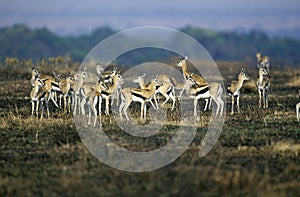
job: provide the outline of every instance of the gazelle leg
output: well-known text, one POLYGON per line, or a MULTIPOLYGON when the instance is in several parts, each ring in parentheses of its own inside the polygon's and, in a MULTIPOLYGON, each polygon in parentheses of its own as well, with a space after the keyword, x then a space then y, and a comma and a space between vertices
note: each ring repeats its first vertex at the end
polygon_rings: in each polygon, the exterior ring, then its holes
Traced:
POLYGON ((258 89, 259 97, 259 108, 261 108, 261 98, 262 100, 261 95, 261 91, 262 90, 258 89))
POLYGON ((232 97, 231 100, 231 113, 233 116, 234 110, 234 95, 230 96, 232 97))
POLYGON ((83 98, 80 104, 81 108, 82 115, 85 116, 85 111, 84 107, 86 102, 86 98, 83 98))
POLYGON ((147 108, 146 103, 144 103, 144 122, 146 119, 146 112, 147 108))
POLYGON ((299 113, 300 108, 300 104, 299 102, 296 106, 296 114, 298 122, 299 122, 300 118, 299 114, 300 112, 299 113))
POLYGON ((88 106, 88 125, 90 125, 91 113, 92 109, 91 108, 92 102, 91 104, 90 100, 87 102, 88 106))
POLYGON ((143 120, 143 114, 144 110, 143 101, 141 104, 141 112, 140 119, 143 120))
POLYGON ((71 96, 68 96, 68 111, 66 112, 71 113, 71 96))
MULTIPOLYGON (((215 115, 219 115, 218 114, 220 110, 221 102, 220 104, 219 100, 216 99, 218 98, 213 98, 213 99, 217 105, 217 109, 215 115)), ((212 98, 212 97, 211 96, 211 98, 212 98)))
POLYGON ((36 104, 36 116, 38 119, 38 113, 39 101, 37 101, 36 104))
POLYGON ((176 101, 175 96, 175 91, 173 90, 170 95, 170 97, 172 100, 172 106, 171 111, 173 111, 175 106, 175 99, 176 101))
POLYGON ((124 113, 125 116, 127 120, 129 120, 128 113, 127 115, 127 110, 130 104, 129 102, 125 102, 125 105, 123 109, 124 113))
POLYGON ((166 104, 170 98, 167 94, 166 99, 162 104, 162 106, 166 104))
POLYGON ((98 109, 99 117, 101 115, 102 107, 102 96, 98 96, 98 100, 99 100, 98 105, 98 109))
POLYGON ((31 101, 32 107, 31 113, 31 117, 33 117, 34 109, 35 105, 34 107, 34 101, 31 101))
POLYGON ((205 106, 203 111, 206 111, 208 107, 209 101, 209 99, 205 99, 205 103, 206 101, 205 106))
POLYGON ((219 114, 222 116, 224 108, 224 102, 221 97, 218 97, 218 101, 220 104, 220 109, 219 114))
POLYGON ((194 102, 194 117, 197 118, 197 108, 196 110, 197 106, 198 99, 195 97, 194 102))
POLYGON ((41 111, 41 115, 40 119, 44 118, 43 117, 44 111, 44 102, 42 100, 41 105, 41 109, 42 113, 41 111))
POLYGON ((156 94, 155 93, 153 97, 155 102, 156 108, 158 111, 159 107, 157 100, 156 94))
POLYGON ((237 109, 238 113, 240 113, 240 109, 239 100, 239 96, 237 96, 237 109))
MULTIPOLYGON (((91 104, 92 110, 94 114, 94 126, 96 126, 97 118, 97 111, 96 106, 99 99, 100 101, 100 96, 95 96, 93 100, 91 100, 91 104)), ((99 110, 100 124, 101 125, 102 125, 101 122, 101 113, 99 110)))
POLYGON ((109 96, 107 96, 106 99, 106 103, 105 114, 108 115, 109 115, 109 96))
MULTIPOLYGON (((122 95, 121 97, 121 104, 119 106, 119 112, 121 122, 123 118, 122 115, 122 110, 124 109, 125 103, 126 102, 122 99, 122 95)), ((99 112, 100 114, 100 111, 99 112)))
MULTIPOLYGON (((57 108, 59 107, 57 103, 54 98, 54 93, 56 92, 50 91, 49 96, 49 97, 54 104, 57 108)), ((49 99, 48 98, 48 100, 49 100, 49 99)))
POLYGON ((180 100, 185 89, 186 89, 187 83, 185 83, 183 88, 180 92, 178 99, 179 100, 180 100))
POLYGON ((149 100, 151 101, 149 101, 154 109, 157 109, 153 102, 152 103, 152 99, 149 100))
POLYGON ((265 90, 265 96, 266 108, 268 108, 268 90, 265 90))
POLYGON ((74 96, 74 104, 73 115, 76 115, 77 107, 77 97, 75 93, 74 96))
POLYGON ((49 104, 47 99, 45 99, 46 106, 47 110, 47 117, 49 118, 50 117, 49 108, 49 104))

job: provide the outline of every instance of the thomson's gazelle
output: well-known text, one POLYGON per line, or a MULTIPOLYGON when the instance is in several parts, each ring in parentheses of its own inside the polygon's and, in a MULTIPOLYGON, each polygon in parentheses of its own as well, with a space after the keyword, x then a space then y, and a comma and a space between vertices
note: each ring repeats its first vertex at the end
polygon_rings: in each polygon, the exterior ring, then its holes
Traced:
POLYGON ((123 85, 124 78, 119 74, 121 73, 117 73, 112 77, 111 78, 111 83, 109 83, 105 84, 108 86, 108 90, 103 90, 101 94, 104 99, 105 97, 106 101, 105 106, 106 106, 105 110, 105 114, 108 115, 109 113, 109 101, 112 95, 114 95, 117 90, 118 92, 118 87, 119 89, 122 83, 123 85))
POLYGON ((242 88, 243 84, 244 81, 249 80, 250 80, 250 78, 246 73, 244 68, 242 68, 242 69, 238 76, 238 80, 236 82, 235 80, 230 83, 228 87, 227 91, 229 95, 230 97, 231 95, 231 114, 235 113, 234 112, 234 106, 235 98, 236 98, 238 114, 240 111, 239 101, 240 93, 240 89, 242 88))
MULTIPOLYGON (((161 93, 166 99, 165 100, 162 104, 163 105, 165 105, 168 101, 170 98, 172 101, 172 106, 171 111, 173 111, 175 104, 175 92, 176 80, 169 76, 170 75, 163 74, 159 74, 157 77, 158 80, 162 82, 162 86, 158 87, 157 92, 161 93)), ((134 79, 133 80, 134 83, 139 83, 141 89, 147 89, 148 87, 149 86, 145 84, 144 80, 145 74, 138 76, 134 79)), ((155 93, 153 98, 156 104, 156 108, 153 104, 152 100, 150 100, 150 102, 155 109, 158 109, 159 107, 157 103, 156 95, 155 93)))
POLYGON ((208 99, 212 98, 212 100, 216 103, 217 107, 216 114, 214 115, 218 115, 218 114, 222 115, 224 107, 224 102, 222 99, 223 89, 219 83, 211 83, 207 85, 198 85, 192 77, 188 77, 190 78, 187 78, 187 85, 189 96, 189 97, 194 98, 194 117, 197 118, 197 104, 199 99, 201 98, 208 99))
POLYGON ((80 106, 81 101, 80 96, 80 89, 83 85, 84 79, 86 79, 90 78, 90 76, 87 72, 83 71, 86 69, 84 68, 82 69, 81 69, 79 73, 75 74, 74 79, 73 89, 74 93, 74 105, 73 114, 76 115, 77 110, 77 106, 78 108, 78 111, 80 111, 80 107, 78 107, 79 104, 80 106))
POLYGON ((98 102, 99 104, 99 113, 98 111, 100 118, 100 126, 101 124, 101 112, 102 96, 101 94, 102 90, 108 91, 107 90, 109 89, 107 85, 101 80, 99 80, 95 86, 96 87, 92 87, 92 90, 88 93, 84 99, 88 99, 89 110, 88 123, 89 125, 90 123, 91 115, 91 111, 93 111, 94 115, 94 126, 96 126, 97 116, 97 111, 96 106, 98 102))
POLYGON ((64 100, 64 111, 71 112, 71 86, 74 82, 74 79, 72 77, 68 76, 69 77, 65 77, 67 78, 62 80, 59 82, 60 90, 61 88, 60 103, 60 107, 61 105, 61 99, 63 96, 64 100), (68 108, 67 106, 68 104, 68 108))
POLYGON ((47 115, 49 118, 49 114, 48 99, 49 93, 44 87, 45 85, 43 81, 38 77, 33 81, 33 85, 34 85, 30 93, 30 97, 32 106, 31 116, 33 116, 34 110, 36 111, 36 115, 38 118, 38 111, 39 103, 41 103, 42 111, 41 115, 41 119, 43 118, 44 110, 44 101, 46 104, 47 111, 47 115), (36 103, 36 107, 35 105, 34 103, 36 103))
POLYGON ((156 77, 151 80, 151 81, 147 89, 133 88, 125 88, 121 90, 121 105, 120 103, 119 110, 120 118, 122 121, 122 110, 127 120, 129 120, 129 118, 127 114, 127 110, 130 105, 133 101, 140 102, 141 104, 141 117, 140 115, 141 120, 146 120, 146 102, 149 102, 152 98, 156 92, 156 89, 162 85, 162 81, 161 83, 156 77))
POLYGON ((262 58, 261 53, 256 53, 257 60, 257 64, 261 66, 267 70, 269 72, 270 61, 270 57, 267 56, 263 56, 262 58))
POLYGON ((256 82, 257 90, 258 88, 259 100, 259 108, 261 108, 261 102, 263 102, 263 108, 268 108, 268 92, 270 84, 270 81, 268 77, 267 78, 268 72, 264 67, 258 65, 259 70, 259 74, 258 78, 256 82))
POLYGON ((54 96, 54 92, 59 91, 60 91, 60 89, 56 78, 52 76, 48 75, 40 76, 39 72, 34 68, 32 68, 31 77, 31 84, 33 88, 34 86, 34 82, 36 78, 40 78, 43 81, 44 85, 45 83, 44 88, 48 91, 49 95, 48 99, 51 99, 55 106, 58 107, 57 103, 56 102, 53 97, 54 96))
MULTIPOLYGON (((134 83, 138 83, 141 89, 149 89, 148 85, 150 84, 147 84, 146 86, 144 78, 146 74, 145 72, 144 74, 136 77, 131 81, 134 83)), ((157 99, 156 98, 156 94, 154 94, 153 98, 156 104, 156 107, 153 103, 151 98, 149 101, 154 109, 158 109, 157 99)))
MULTIPOLYGON (((186 55, 185 59, 180 59, 178 63, 177 64, 178 67, 181 67, 183 75, 185 81, 185 85, 181 91, 179 96, 178 98, 180 101, 183 92, 186 90, 187 86, 187 80, 190 76, 193 79, 196 84, 202 86, 207 85, 207 83, 204 78, 194 73, 188 71, 187 68, 187 61, 188 57, 186 55)), ((206 102, 204 111, 206 111, 210 101, 210 99, 205 99, 206 102)))

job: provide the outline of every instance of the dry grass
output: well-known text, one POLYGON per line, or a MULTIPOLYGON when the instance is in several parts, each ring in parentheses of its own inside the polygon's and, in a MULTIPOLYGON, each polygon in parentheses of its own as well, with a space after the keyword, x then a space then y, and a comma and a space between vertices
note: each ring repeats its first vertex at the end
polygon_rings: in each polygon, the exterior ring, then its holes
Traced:
MULTIPOLYGON (((211 196, 245 196, 300 196, 299 162, 300 141, 299 124, 296 120, 294 107, 298 100, 297 95, 290 91, 292 86, 286 85, 285 80, 289 73, 273 72, 272 88, 270 92, 270 109, 265 110, 257 109, 257 96, 251 81, 243 89, 241 97, 241 114, 227 115, 223 131, 217 143, 205 158, 198 158, 199 146, 206 130, 207 122, 210 118, 210 113, 203 113, 202 123, 189 149, 171 164, 163 168, 152 172, 134 173, 124 172, 111 168, 95 158, 82 143, 79 137, 71 115, 51 107, 51 118, 42 120, 30 117, 30 102, 24 98, 30 93, 24 86, 30 88, 29 81, 17 80, 12 83, 5 81, 0 81, 0 139, 1 143, 0 164, 0 196, 7 196, 74 196, 196 196, 202 195, 211 196)), ((151 140, 143 140, 133 139, 128 135, 124 135, 113 121, 109 124, 104 124, 111 137, 115 142, 124 147, 139 149, 141 148, 154 149, 159 145, 167 143, 176 131, 177 125, 175 114, 170 113, 168 117, 170 121, 164 126, 164 130, 157 135, 151 140)), ((113 118, 103 115, 103 119, 106 123, 113 118)), ((183 126, 189 126, 189 120, 183 122, 183 126)), ((140 112, 131 107, 132 114, 140 112)), ((228 109, 231 104, 227 104, 228 109)))

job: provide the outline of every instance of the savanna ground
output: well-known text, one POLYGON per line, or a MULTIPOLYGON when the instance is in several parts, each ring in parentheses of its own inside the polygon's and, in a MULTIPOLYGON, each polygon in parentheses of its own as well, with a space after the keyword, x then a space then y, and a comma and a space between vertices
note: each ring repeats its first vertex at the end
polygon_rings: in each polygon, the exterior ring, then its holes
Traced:
MULTIPOLYGON (((51 117, 40 120, 30 117, 30 102, 24 98, 30 94, 30 68, 27 72, 19 75, 10 81, 8 75, 14 70, 3 70, 0 85, 0 140, 1 144, 0 161, 0 196, 166 196, 230 196, 234 195, 265 196, 300 196, 300 123, 296 122, 295 105, 299 100, 297 93, 300 86, 300 70, 293 69, 279 70, 271 70, 271 85, 269 101, 269 109, 258 109, 257 104, 258 100, 253 81, 246 83, 242 90, 241 103, 241 113, 232 115, 227 114, 222 133, 213 149, 203 158, 198 158, 199 144, 205 133, 205 126, 200 126, 196 135, 188 150, 181 155, 176 161, 158 170, 147 172, 135 173, 116 170, 104 164, 92 155, 83 144, 77 132, 72 115, 55 108, 50 103, 51 117)), ((240 70, 239 66, 226 67, 227 63, 220 63, 220 70, 224 77, 225 84, 234 79, 240 70)), ((118 144, 122 145, 122 135, 116 124, 111 124, 108 131, 112 138, 117 138, 118 144)), ((167 141, 172 133, 176 132, 176 127, 168 126, 166 132, 159 133, 155 139, 161 142, 167 141)), ((156 149, 158 142, 146 141, 144 145, 151 149, 156 149)), ((253 78, 256 79, 256 69, 248 69, 253 78)), ((206 112, 203 116, 203 120, 208 120, 211 114, 206 112)), ((227 96, 227 113, 230 108, 230 101, 227 96)), ((103 122, 108 121, 111 117, 103 116, 103 122)), ((131 146, 125 143, 124 147, 131 146)))

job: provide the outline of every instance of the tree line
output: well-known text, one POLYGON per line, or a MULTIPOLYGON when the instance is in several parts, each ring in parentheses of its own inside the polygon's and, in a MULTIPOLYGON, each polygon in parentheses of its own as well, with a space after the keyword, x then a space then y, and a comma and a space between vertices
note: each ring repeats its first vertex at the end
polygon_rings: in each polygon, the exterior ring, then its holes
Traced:
MULTIPOLYGON (((299 67, 300 63, 300 40, 292 38, 271 37, 263 32, 254 30, 246 33, 239 33, 232 31, 220 31, 218 32, 206 29, 191 26, 187 26, 178 30, 191 36, 204 46, 215 60, 220 61, 237 61, 254 60, 256 52, 262 52, 263 55, 267 55, 271 57, 272 62, 278 66, 286 66, 299 67)), ((3 64, 6 57, 28 58, 39 59, 47 57, 64 56, 70 56, 74 60, 81 61, 94 46, 107 37, 117 32, 117 31, 109 27, 101 27, 89 34, 75 37, 67 37, 59 36, 50 31, 46 28, 32 29, 23 24, 18 24, 13 26, 5 27, 0 29, 0 59, 3 64)), ((153 53, 146 53, 144 57, 138 57, 141 59, 150 59, 147 56, 159 55, 160 53, 153 51, 153 53)))

